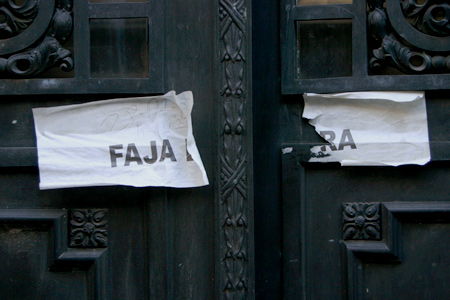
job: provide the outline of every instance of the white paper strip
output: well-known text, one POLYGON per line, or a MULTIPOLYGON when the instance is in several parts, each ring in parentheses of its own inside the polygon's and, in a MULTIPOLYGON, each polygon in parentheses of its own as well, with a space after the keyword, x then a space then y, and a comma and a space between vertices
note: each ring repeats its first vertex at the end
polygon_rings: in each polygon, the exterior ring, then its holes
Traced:
POLYGON ((430 155, 425 98, 423 92, 357 92, 353 93, 327 94, 304 94, 305 106, 303 115, 321 136, 332 144, 328 146, 315 146, 311 150, 314 157, 309 162, 339 162, 343 165, 388 165, 395 166, 407 164, 414 164, 423 165, 430 161, 430 155))
POLYGON ((40 189, 49 189, 73 187, 115 185, 125 185, 138 187, 151 186, 161 186, 182 188, 208 185, 208 179, 192 134, 191 114, 193 103, 192 92, 185 92, 177 95, 172 91, 163 96, 118 99, 99 101, 76 105, 33 109, 38 151, 38 161, 40 176, 40 189))

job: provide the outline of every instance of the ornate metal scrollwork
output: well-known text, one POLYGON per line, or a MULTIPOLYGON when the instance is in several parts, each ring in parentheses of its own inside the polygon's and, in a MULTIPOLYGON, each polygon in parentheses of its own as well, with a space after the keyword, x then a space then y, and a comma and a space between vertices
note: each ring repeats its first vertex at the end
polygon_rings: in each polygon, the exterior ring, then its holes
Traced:
POLYGON ((70 213, 70 247, 107 247, 107 217, 106 219, 107 209, 73 209, 70 213))
POLYGON ((373 56, 370 61, 371 68, 376 72, 381 70, 388 65, 393 67, 406 74, 445 73, 450 72, 450 5, 444 0, 424 0, 420 3, 416 0, 368 0, 369 7, 368 18, 369 30, 374 43, 380 47, 373 50, 373 56))
POLYGON ((343 203, 343 238, 346 240, 381 240, 380 223, 380 203, 343 203))
POLYGON ((71 37, 73 25, 72 22, 72 0, 26 0, 20 5, 13 0, 0 0, 0 77, 30 77, 38 75, 55 66, 59 66, 65 72, 73 70, 73 61, 71 52, 60 45, 64 43, 71 37))

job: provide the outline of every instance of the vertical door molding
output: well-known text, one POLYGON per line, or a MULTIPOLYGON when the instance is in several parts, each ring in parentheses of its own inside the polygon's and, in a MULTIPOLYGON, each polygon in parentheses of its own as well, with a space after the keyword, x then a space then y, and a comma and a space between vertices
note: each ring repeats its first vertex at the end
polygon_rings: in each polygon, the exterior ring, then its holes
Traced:
POLYGON ((250 10, 251 0, 218 0, 217 4, 216 51, 217 55, 215 67, 216 73, 216 107, 217 117, 216 121, 218 154, 216 159, 218 164, 216 186, 218 193, 216 197, 217 234, 216 241, 216 288, 218 299, 254 299, 253 219, 252 168, 252 137, 251 114, 251 31, 250 27, 251 17, 250 10))

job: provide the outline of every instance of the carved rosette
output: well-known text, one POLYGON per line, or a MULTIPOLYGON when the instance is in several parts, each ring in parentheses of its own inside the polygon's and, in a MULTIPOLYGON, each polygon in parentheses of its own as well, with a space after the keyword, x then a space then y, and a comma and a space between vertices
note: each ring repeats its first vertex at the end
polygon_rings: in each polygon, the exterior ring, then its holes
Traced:
POLYGON ((450 5, 447 0, 368 0, 368 21, 371 43, 377 46, 373 51, 370 60, 370 67, 376 72, 381 72, 388 66, 393 67, 406 74, 431 74, 448 73, 450 69, 450 5))
POLYGON ((380 221, 380 203, 343 203, 343 238, 346 240, 381 240, 380 221))
POLYGON ((70 226, 70 241, 69 243, 70 247, 107 247, 107 217, 106 219, 107 209, 73 209, 70 213, 70 218, 69 222, 70 226))
POLYGON ((223 251, 222 256, 222 268, 221 288, 224 293, 224 299, 246 299, 248 295, 248 222, 248 191, 247 180, 248 162, 246 157, 248 136, 246 130, 247 93, 245 88, 248 80, 246 72, 247 31, 246 4, 245 0, 219 0, 219 10, 220 30, 219 45, 221 66, 219 75, 222 83, 220 93, 222 112, 219 112, 219 128, 221 140, 219 144, 220 170, 220 203, 221 235, 220 240, 223 251))
POLYGON ((0 0, 0 77, 32 77, 38 75, 55 66, 59 66, 65 72, 73 70, 73 61, 71 52, 61 46, 71 37, 73 27, 72 20, 72 9, 73 5, 72 0, 25 0, 20 4, 16 4, 16 0, 0 0))

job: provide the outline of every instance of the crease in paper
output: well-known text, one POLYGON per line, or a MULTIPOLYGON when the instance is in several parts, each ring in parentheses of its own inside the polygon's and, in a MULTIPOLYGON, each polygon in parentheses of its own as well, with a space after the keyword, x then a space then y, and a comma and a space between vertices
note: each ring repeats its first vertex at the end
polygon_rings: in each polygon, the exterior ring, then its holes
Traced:
POLYGON ((40 177, 40 189, 48 189, 89 186, 123 185, 139 187, 150 186, 159 186, 183 188, 208 185, 208 179, 192 133, 191 113, 193 105, 193 94, 189 91, 177 95, 172 91, 162 96, 115 99, 75 105, 33 109, 38 151, 38 161, 40 177))
POLYGON ((311 156, 310 162, 339 162, 344 166, 354 165, 377 166, 395 166, 409 164, 423 165, 430 161, 430 156, 428 130, 425 98, 423 92, 356 92, 354 93, 324 94, 304 94, 305 106, 303 117, 309 119, 309 123, 314 126, 317 133, 331 144, 326 146, 315 146, 311 148, 311 156))

